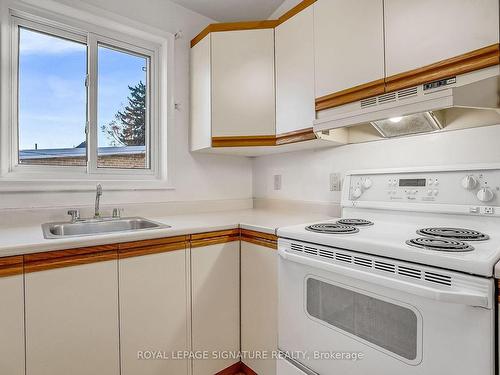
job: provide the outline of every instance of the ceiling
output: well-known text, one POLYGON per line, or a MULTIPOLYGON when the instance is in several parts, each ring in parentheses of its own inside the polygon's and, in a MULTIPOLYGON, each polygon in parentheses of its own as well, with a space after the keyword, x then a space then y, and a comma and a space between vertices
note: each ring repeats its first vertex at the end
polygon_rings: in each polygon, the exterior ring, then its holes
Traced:
POLYGON ((268 19, 271 14, 282 4, 284 0, 172 0, 176 3, 212 19, 218 22, 230 22, 250 20, 257 20, 268 19))

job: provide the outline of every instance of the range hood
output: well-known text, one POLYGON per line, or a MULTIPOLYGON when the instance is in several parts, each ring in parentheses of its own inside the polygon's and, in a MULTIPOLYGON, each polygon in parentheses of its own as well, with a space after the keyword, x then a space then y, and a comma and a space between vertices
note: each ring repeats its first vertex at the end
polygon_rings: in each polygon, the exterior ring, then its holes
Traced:
POLYGON ((500 74, 499 66, 483 69, 483 70, 431 82, 365 99, 352 103, 318 112, 314 125, 314 130, 318 137, 322 138, 332 129, 342 128, 369 123, 385 138, 414 134, 439 130, 445 125, 439 115, 440 110, 456 107, 482 109, 500 109, 500 74))

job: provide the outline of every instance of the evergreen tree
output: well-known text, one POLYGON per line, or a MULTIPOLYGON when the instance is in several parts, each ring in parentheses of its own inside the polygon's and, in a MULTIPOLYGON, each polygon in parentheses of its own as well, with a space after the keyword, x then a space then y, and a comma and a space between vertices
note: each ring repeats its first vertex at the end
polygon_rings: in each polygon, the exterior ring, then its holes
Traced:
POLYGON ((141 81, 135 86, 128 86, 130 93, 128 97, 128 104, 121 110, 116 113, 113 120, 108 124, 101 127, 102 131, 106 133, 113 146, 136 146, 145 145, 145 139, 146 93, 146 85, 141 81))

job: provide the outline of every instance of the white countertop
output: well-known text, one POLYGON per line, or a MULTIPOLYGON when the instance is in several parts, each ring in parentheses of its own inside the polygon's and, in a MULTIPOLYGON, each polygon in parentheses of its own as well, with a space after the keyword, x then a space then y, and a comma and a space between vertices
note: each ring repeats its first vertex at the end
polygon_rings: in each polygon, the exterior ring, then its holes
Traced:
POLYGON ((287 226, 332 219, 324 214, 296 211, 281 211, 262 209, 248 209, 250 210, 226 211, 221 211, 210 213, 191 214, 156 217, 147 216, 147 218, 171 226, 171 228, 136 231, 56 239, 45 239, 42 232, 41 225, 11 226, 6 225, 0 226, 0 257, 74 248, 132 241, 175 236, 189 234, 231 229, 240 227, 274 235, 279 227, 287 226))

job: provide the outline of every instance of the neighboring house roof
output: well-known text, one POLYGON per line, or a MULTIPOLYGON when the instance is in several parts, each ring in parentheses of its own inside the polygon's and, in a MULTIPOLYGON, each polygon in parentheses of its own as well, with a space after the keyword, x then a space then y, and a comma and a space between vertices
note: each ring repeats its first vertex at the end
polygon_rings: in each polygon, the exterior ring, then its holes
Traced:
MULTIPOLYGON (((41 149, 19 150, 19 159, 34 159, 57 158, 80 157, 86 157, 86 148, 62 148, 60 149, 41 149)), ((120 155, 124 155, 145 154, 145 146, 124 146, 122 147, 99 147, 98 152, 99 156, 120 155)))

